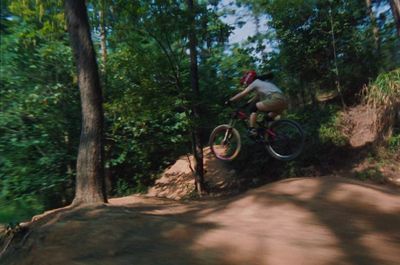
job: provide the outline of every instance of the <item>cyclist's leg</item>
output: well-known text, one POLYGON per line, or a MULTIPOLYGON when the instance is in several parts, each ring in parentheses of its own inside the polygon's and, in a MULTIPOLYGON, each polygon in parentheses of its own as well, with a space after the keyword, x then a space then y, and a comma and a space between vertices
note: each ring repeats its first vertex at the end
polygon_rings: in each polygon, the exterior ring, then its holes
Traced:
POLYGON ((252 104, 250 110, 251 113, 249 119, 249 131, 250 135, 256 135, 257 133, 256 129, 255 128, 256 124, 257 114, 258 109, 256 104, 258 104, 255 102, 253 103, 252 104))
POLYGON ((257 116, 257 113, 256 112, 252 112, 250 115, 249 121, 249 125, 251 128, 255 128, 257 116))
POLYGON ((270 95, 267 98, 262 101, 258 102, 256 105, 258 110, 265 112, 269 112, 269 114, 268 114, 271 118, 275 118, 278 114, 282 113, 287 107, 288 106, 286 98, 281 94, 279 93, 274 93, 270 95))

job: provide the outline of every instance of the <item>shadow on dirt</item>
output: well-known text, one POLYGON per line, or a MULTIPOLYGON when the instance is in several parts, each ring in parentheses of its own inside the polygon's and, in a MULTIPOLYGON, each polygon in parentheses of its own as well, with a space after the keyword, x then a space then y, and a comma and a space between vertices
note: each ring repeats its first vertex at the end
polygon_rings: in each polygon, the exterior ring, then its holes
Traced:
POLYGON ((329 263, 330 264, 358 264, 362 265, 383 264, 398 264, 400 261, 400 253, 397 251, 400 247, 400 229, 398 225, 400 222, 400 194, 395 190, 385 189, 372 186, 367 184, 353 183, 347 180, 321 181, 319 186, 315 193, 308 198, 302 198, 303 193, 283 192, 271 192, 266 195, 262 192, 255 193, 256 198, 261 204, 270 203, 271 199, 276 202, 289 203, 306 211, 312 214, 314 221, 324 227, 333 235, 336 240, 336 247, 341 254, 340 258, 329 263))
POLYGON ((77 209, 49 216, 35 223, 29 228, 31 235, 23 241, 14 241, 0 260, 2 264, 111 264, 198 264, 190 248, 198 233, 204 230, 216 228, 216 224, 203 222, 199 223, 193 221, 190 212, 182 214, 156 214, 160 211, 165 211, 165 205, 132 205, 128 206, 100 206, 93 208, 77 209))
POLYGON ((31 224, 23 240, 14 240, 0 260, 1 264, 69 264, 135 264, 150 265, 203 264, 207 265, 220 264, 323 264, 389 264, 398 264, 400 260, 400 227, 400 195, 394 190, 356 182, 334 177, 283 180, 229 199, 204 200, 187 203, 137 196, 127 197, 126 201, 115 201, 108 205, 59 212, 46 216, 31 224))

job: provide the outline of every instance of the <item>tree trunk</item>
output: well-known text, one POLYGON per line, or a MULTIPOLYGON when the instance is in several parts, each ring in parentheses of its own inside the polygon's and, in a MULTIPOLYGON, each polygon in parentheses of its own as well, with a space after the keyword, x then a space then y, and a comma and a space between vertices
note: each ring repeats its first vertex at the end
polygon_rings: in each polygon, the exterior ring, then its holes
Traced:
POLYGON ((194 6, 193 0, 187 0, 188 9, 189 13, 189 29, 190 27, 189 36, 190 62, 191 83, 192 91, 192 126, 191 131, 192 145, 192 149, 194 157, 195 182, 197 191, 200 196, 204 193, 204 178, 203 155, 203 148, 201 142, 200 135, 200 131, 198 125, 199 120, 200 122, 200 116, 198 102, 200 94, 199 89, 198 71, 197 64, 197 52, 196 48, 197 44, 195 29, 195 25, 194 6))
POLYGON ((376 55, 378 56, 380 48, 380 43, 379 30, 377 24, 375 13, 373 12, 372 5, 372 0, 364 0, 366 1, 367 11, 370 18, 372 31, 373 32, 375 48, 376 50, 376 55))
POLYGON ((392 10, 393 15, 396 26, 397 32, 397 34, 400 38, 400 0, 390 0, 390 6, 392 10))
POLYGON ((337 91, 341 101, 343 111, 345 108, 346 110, 346 106, 342 92, 342 87, 341 89, 339 70, 337 60, 336 44, 336 40, 334 32, 334 27, 332 13, 331 9, 330 7, 329 12, 330 21, 331 29, 332 45, 333 51, 334 67, 336 78, 335 82, 337 91))
MULTIPOLYGON (((107 94, 106 94, 108 86, 108 81, 107 60, 108 56, 107 47, 107 32, 106 27, 107 25, 106 20, 106 16, 107 4, 105 0, 100 1, 98 16, 99 14, 99 21, 100 43, 100 47, 102 62, 101 72, 102 76, 102 84, 101 84, 103 91, 102 90, 104 100, 107 101, 107 94)), ((110 168, 104 168, 104 174, 106 190, 106 194, 110 194, 112 189, 112 182, 113 182, 110 168)), ((103 160, 108 161, 111 153, 106 151, 105 150, 103 160)), ((108 146, 107 141, 103 142, 104 146, 108 146)), ((107 131, 106 127, 104 130, 107 131)))
POLYGON ((105 5, 104 1, 103 1, 99 11, 99 18, 100 24, 99 22, 100 36, 100 41, 102 60, 103 68, 103 72, 106 73, 107 53, 106 41, 107 39, 106 34, 106 30, 105 9, 105 5))
POLYGON ((390 0, 390 4, 391 8, 394 18, 397 31, 399 38, 400 36, 400 0, 390 0))
POLYGON ((82 112, 82 124, 79 148, 77 162, 77 171, 75 195, 73 204, 92 203, 107 202, 104 181, 103 146, 103 120, 102 95, 98 72, 98 68, 91 38, 90 30, 86 8, 84 0, 65 0, 65 10, 67 19, 67 23, 72 49, 78 73, 78 83, 80 91, 82 112))
POLYGON ((400 38, 400 0, 390 0, 390 7, 392 10, 393 16, 397 31, 397 34, 400 38))

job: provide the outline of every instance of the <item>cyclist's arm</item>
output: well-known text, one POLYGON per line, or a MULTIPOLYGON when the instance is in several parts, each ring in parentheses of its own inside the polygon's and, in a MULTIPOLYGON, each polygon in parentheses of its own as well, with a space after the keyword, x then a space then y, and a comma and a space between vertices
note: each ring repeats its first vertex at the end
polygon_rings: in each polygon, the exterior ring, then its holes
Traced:
POLYGON ((258 101, 259 99, 259 95, 254 95, 252 98, 247 101, 247 103, 251 103, 255 101, 258 101))
POLYGON ((230 101, 235 101, 243 97, 249 93, 250 91, 251 93, 252 87, 248 86, 250 87, 247 87, 246 89, 232 97, 231 99, 230 97, 230 101))

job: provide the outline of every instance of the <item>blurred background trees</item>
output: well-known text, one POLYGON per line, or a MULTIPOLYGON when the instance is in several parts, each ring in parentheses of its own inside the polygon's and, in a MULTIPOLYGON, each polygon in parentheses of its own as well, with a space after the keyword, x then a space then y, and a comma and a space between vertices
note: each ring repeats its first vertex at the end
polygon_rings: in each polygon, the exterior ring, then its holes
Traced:
MULTIPOLYGON (((275 81, 291 98, 290 112, 305 121, 313 121, 316 126, 324 126, 332 122, 333 108, 358 104, 363 86, 376 79, 378 75, 398 69, 400 61, 400 42, 395 1, 293 0, 239 0, 232 5, 227 5, 228 1, 195 1, 194 12, 199 80, 199 98, 194 98, 191 86, 190 73, 188 9, 185 1, 141 1, 103 0, 87 2, 92 36, 99 65, 104 98, 105 124, 105 172, 110 196, 141 192, 154 181, 158 173, 178 157, 191 151, 191 130, 194 121, 199 129, 199 140, 206 145, 209 133, 216 123, 225 121, 227 112, 220 103, 237 91, 239 78, 244 70, 253 69, 262 72, 275 72, 275 81), (230 43, 229 38, 246 20, 229 26, 224 18, 237 11, 236 4, 244 8, 257 25, 264 28, 240 43, 230 43), (201 118, 192 119, 192 104, 195 100, 201 118), (324 98, 331 99, 328 107, 320 100, 324 98)), ((0 222, 22 218, 36 212, 70 203, 73 197, 76 173, 76 164, 81 122, 78 84, 67 34, 63 3, 59 0, 29 0, 19 1, 1 0, 0 29, 1 33, 0 132, 0 208, 0 222)), ((310 132, 317 134, 321 132, 310 125, 310 132)))

